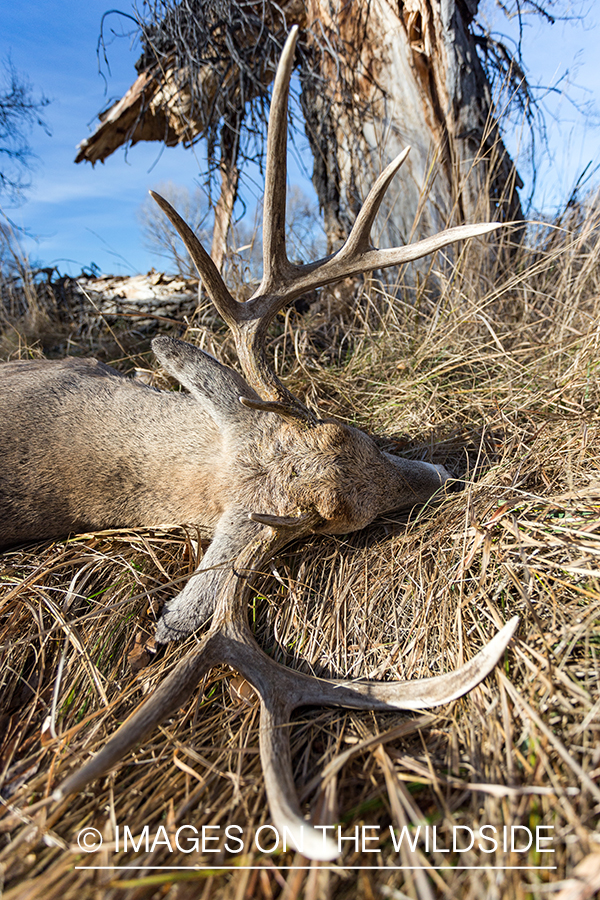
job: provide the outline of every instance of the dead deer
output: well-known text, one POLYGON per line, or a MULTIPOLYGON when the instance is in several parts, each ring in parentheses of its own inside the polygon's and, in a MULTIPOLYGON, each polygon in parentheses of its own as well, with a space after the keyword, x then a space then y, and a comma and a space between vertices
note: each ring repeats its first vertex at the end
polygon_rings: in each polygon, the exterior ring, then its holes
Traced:
POLYGON ((488 233, 498 226, 487 224, 456 227, 406 247, 378 251, 370 243, 371 228, 386 189, 405 158, 406 150, 385 169, 371 190, 343 247, 330 257, 303 266, 289 262, 285 244, 287 99, 296 38, 295 27, 286 42, 275 79, 269 124, 264 209, 264 275, 253 298, 239 303, 231 296, 212 261, 191 230, 163 198, 153 195, 183 238, 210 297, 232 331, 244 377, 192 345, 165 337, 156 337, 152 346, 159 361, 190 393, 156 391, 94 360, 10 362, 1 367, 2 452, 0 546, 106 528, 193 523, 211 528, 215 534, 198 570, 163 612, 156 636, 161 643, 190 634, 212 616, 209 632, 118 731, 100 753, 64 781, 53 794, 56 800, 78 790, 110 769, 192 694, 205 672, 223 662, 239 671, 257 689, 261 703, 260 750, 268 800, 275 827, 287 830, 295 847, 312 859, 333 859, 338 848, 303 819, 294 791, 288 733, 291 712, 299 706, 319 704, 381 710, 430 708, 466 694, 497 664, 519 622, 513 618, 476 657, 455 672, 413 682, 342 682, 311 677, 283 668, 259 649, 247 625, 246 606, 252 573, 291 540, 313 533, 342 533, 360 529, 385 512, 426 502, 449 477, 443 467, 381 453, 372 439, 357 429, 320 419, 282 386, 263 350, 268 327, 280 309, 304 293, 353 274, 405 263, 458 240, 488 233))

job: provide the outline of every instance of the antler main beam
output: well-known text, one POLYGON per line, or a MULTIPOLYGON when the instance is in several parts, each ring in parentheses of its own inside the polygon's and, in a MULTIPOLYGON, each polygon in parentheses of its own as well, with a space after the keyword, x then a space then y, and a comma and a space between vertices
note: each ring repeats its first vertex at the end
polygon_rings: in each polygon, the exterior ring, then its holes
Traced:
POLYGON ((408 682, 345 681, 316 678, 287 668, 274 661, 258 647, 247 623, 247 602, 251 587, 251 576, 275 553, 291 539, 306 534, 311 525, 301 518, 295 529, 288 521, 285 528, 266 527, 242 550, 230 572, 216 608, 211 628, 199 647, 182 660, 148 700, 124 723, 97 756, 63 782, 53 794, 55 801, 77 791, 115 766, 162 721, 189 699, 201 678, 216 664, 226 663, 243 675, 257 690, 261 702, 260 753, 267 796, 273 822, 280 834, 288 834, 295 848, 311 859, 330 860, 338 855, 338 847, 303 818, 295 792, 289 738, 291 713, 298 707, 316 705, 378 710, 409 710, 426 709, 447 703, 464 695, 479 683, 499 661, 518 625, 518 617, 512 618, 474 658, 454 672, 408 682))
POLYGON ((293 416, 313 422, 314 417, 280 382, 267 360, 264 349, 269 325, 280 310, 303 294, 347 277, 416 260, 458 241, 488 234, 502 226, 498 222, 453 227, 408 246, 379 250, 371 244, 371 229, 384 196, 394 176, 408 155, 408 147, 388 165, 373 185, 357 217, 348 239, 336 253, 317 261, 303 265, 291 264, 287 258, 285 239, 287 134, 287 109, 289 86, 298 31, 294 25, 287 39, 279 64, 273 89, 269 120, 263 222, 263 278, 255 294, 245 302, 236 302, 227 289, 214 264, 195 235, 167 201, 155 193, 150 192, 179 233, 195 264, 207 292, 234 334, 239 361, 249 383, 264 400, 282 403, 293 416))

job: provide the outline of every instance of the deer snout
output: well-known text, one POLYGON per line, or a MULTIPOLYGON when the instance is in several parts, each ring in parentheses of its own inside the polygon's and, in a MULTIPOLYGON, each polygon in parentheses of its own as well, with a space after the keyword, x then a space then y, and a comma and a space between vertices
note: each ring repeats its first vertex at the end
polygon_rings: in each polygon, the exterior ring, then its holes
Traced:
POLYGON ((385 509, 380 509, 381 513, 409 507, 426 502, 448 481, 453 478, 443 465, 397 457, 388 453, 384 453, 388 466, 387 473, 388 479, 385 493, 382 495, 385 505, 385 509))

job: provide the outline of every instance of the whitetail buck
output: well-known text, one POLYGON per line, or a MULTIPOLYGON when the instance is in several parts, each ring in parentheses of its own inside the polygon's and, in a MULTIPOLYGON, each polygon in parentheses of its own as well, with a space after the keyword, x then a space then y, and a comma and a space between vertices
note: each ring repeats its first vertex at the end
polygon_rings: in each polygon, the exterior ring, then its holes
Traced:
POLYGON ((491 224, 457 227, 407 247, 378 251, 370 245, 370 231, 384 193, 407 153, 400 155, 382 174, 369 194, 345 245, 330 257, 305 265, 292 265, 285 254, 287 96, 297 29, 287 39, 275 79, 269 126, 264 212, 264 276, 254 296, 243 304, 233 299, 197 238, 164 199, 154 196, 184 240, 212 300, 234 334, 244 378, 194 346, 162 336, 152 343, 159 362, 189 390, 188 394, 156 391, 94 360, 10 362, 2 366, 0 502, 0 546, 112 527, 197 523, 211 528, 215 534, 198 570, 162 614, 156 637, 163 642, 188 635, 212 616, 210 631, 98 754, 59 786, 55 799, 79 790, 119 762, 131 748, 189 697, 204 674, 217 663, 228 663, 253 684, 261 698, 260 749, 268 799, 275 826, 288 828, 296 847, 312 858, 332 859, 338 848, 303 819, 294 792, 287 725, 293 708, 317 704, 373 709, 421 709, 445 703, 468 692, 495 666, 517 626, 513 618, 473 660, 454 673, 412 682, 340 682, 309 677, 276 664, 258 648, 247 625, 246 604, 251 573, 290 540, 315 532, 342 533, 362 528, 385 512, 427 501, 450 476, 441 466, 402 459, 379 451, 372 439, 352 427, 320 420, 281 384, 263 353, 268 326, 280 309, 303 293, 350 275, 414 260, 452 242, 492 231, 491 224))

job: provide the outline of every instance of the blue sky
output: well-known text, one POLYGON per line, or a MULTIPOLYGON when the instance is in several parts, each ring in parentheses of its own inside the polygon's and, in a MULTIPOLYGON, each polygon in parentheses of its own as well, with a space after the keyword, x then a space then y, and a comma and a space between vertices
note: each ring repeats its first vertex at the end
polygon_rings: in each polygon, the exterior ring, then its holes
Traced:
MULTIPOLYGON (((112 99, 118 99, 133 82, 139 47, 131 47, 128 38, 116 40, 108 47, 110 74, 105 70, 107 82, 99 75, 96 48, 102 14, 111 8, 104 0, 0 0, 0 58, 10 57, 19 72, 26 74, 33 86, 52 101, 45 114, 52 136, 36 128, 31 135, 31 145, 38 158, 25 202, 16 207, 4 206, 11 219, 37 238, 23 241, 31 257, 74 275, 93 262, 104 272, 118 274, 142 272, 163 264, 145 248, 136 215, 148 189, 169 180, 192 187, 203 167, 202 144, 191 150, 141 143, 125 152, 119 150, 102 165, 74 164, 75 145, 90 133, 97 113, 112 99)), ((600 162, 598 121, 600 110, 600 61, 598 57, 600 10, 590 1, 584 22, 544 24, 538 19, 528 19, 524 36, 524 56, 532 81, 548 88, 544 93, 552 115, 547 116, 550 155, 540 160, 536 205, 549 211, 569 193, 579 173, 590 162, 600 162), (551 89, 560 82, 579 105, 594 104, 585 115, 551 89)), ((291 179, 310 192, 310 184, 302 180, 298 166, 291 163, 291 179)), ((492 12, 495 24, 505 30, 511 26, 492 12)), ((106 24, 123 29, 117 17, 112 16, 106 24)), ((517 128, 510 141, 513 149, 520 142, 517 128)), ((308 149, 302 155, 311 166, 308 149)))

